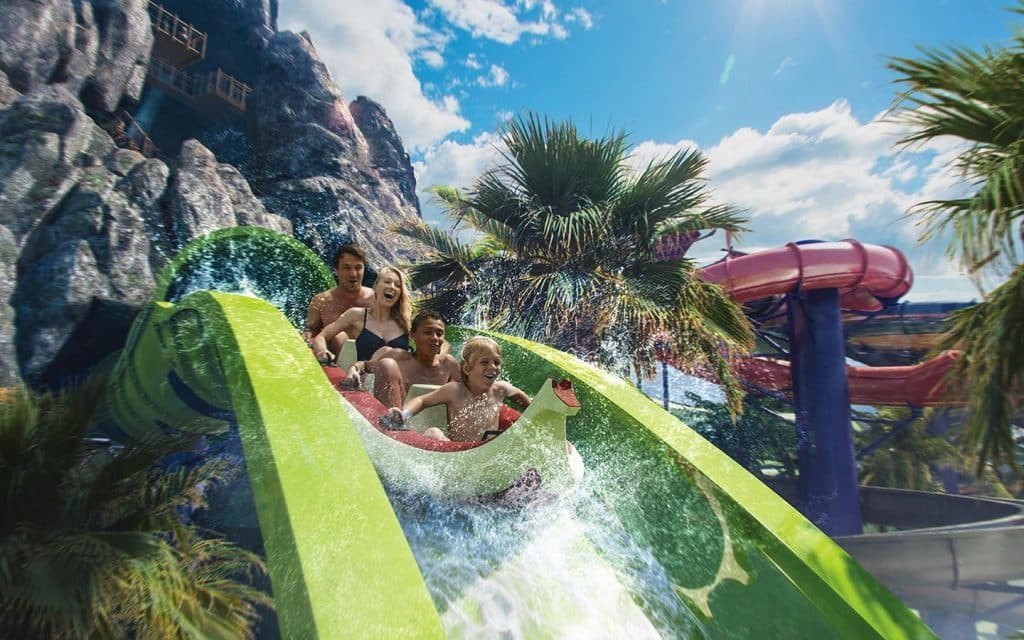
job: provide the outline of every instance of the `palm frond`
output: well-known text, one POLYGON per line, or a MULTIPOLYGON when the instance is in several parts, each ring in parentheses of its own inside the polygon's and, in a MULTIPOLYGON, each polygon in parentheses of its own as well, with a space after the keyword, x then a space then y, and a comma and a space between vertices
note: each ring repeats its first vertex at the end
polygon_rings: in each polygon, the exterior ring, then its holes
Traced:
POLYGON ((678 331, 704 346, 698 357, 720 373, 727 385, 732 384, 724 356, 710 356, 711 345, 739 349, 753 343, 741 310, 718 289, 697 280, 693 263, 686 260, 656 260, 654 254, 668 235, 708 229, 742 230, 743 214, 727 204, 710 204, 704 156, 694 149, 679 152, 636 173, 629 168, 626 134, 614 131, 595 139, 582 136, 571 122, 553 122, 530 113, 509 122, 503 135, 502 162, 482 173, 465 193, 443 186, 433 191, 455 221, 483 236, 471 247, 461 249, 442 233, 418 228, 402 232, 433 249, 426 260, 412 268, 415 283, 430 286, 420 305, 443 309, 493 328, 551 342, 586 358, 605 358, 604 344, 623 344, 639 370, 653 370, 652 337, 658 333, 678 331))
POLYGON ((214 460, 198 467, 171 471, 154 463, 183 445, 183 439, 160 439, 113 448, 94 445, 84 439, 104 389, 99 380, 74 393, 34 395, 24 391, 10 404, 0 407, 0 441, 2 445, 0 476, 4 497, 0 510, 0 637, 82 637, 115 638, 252 637, 259 606, 271 606, 267 596, 238 578, 264 570, 261 560, 225 542, 205 542, 199 531, 183 522, 177 508, 187 503, 203 505, 203 484, 222 480, 230 470, 226 462, 214 460))
POLYGON ((1012 266, 1017 260, 1016 251, 1022 239, 1018 235, 1021 219, 1024 214, 1024 139, 1024 83, 1020 79, 1024 70, 1024 41, 1018 36, 1018 48, 977 52, 962 48, 943 51, 923 49, 921 59, 893 58, 888 66, 901 75, 897 81, 907 86, 892 120, 911 129, 899 142, 906 147, 943 136, 952 136, 965 140, 966 148, 957 157, 955 168, 974 190, 969 197, 923 202, 910 211, 912 215, 921 215, 925 223, 922 239, 929 239, 951 230, 948 251, 952 257, 960 257, 971 271, 975 271, 993 263, 1012 266))
POLYGON ((424 223, 391 226, 391 231, 420 242, 430 250, 425 261, 409 267, 409 274, 412 285, 417 288, 422 288, 438 282, 445 283, 450 286, 474 277, 469 266, 479 253, 473 246, 462 243, 451 234, 424 223))
MULTIPOLYGON (((948 381, 965 388, 970 408, 965 447, 977 455, 977 470, 980 475, 989 460, 1015 462, 1009 416, 1022 394, 1021 364, 1024 315, 1024 279, 1018 253, 1024 239, 1024 33, 1016 32, 1011 46, 976 51, 962 47, 948 50, 922 49, 919 58, 892 58, 888 66, 899 75, 896 81, 905 87, 890 119, 911 129, 900 142, 904 145, 915 145, 948 135, 961 139, 965 145, 952 166, 961 174, 969 193, 963 197, 924 202, 911 209, 908 215, 920 217, 924 224, 923 240, 949 234, 948 252, 978 279, 985 270, 1010 277, 980 304, 953 314, 954 324, 947 347, 962 339, 964 351, 948 381)), ((1023 4, 1013 10, 1022 13, 1023 4)))
POLYGON ((986 300, 976 305, 955 312, 952 316, 953 326, 940 346, 943 350, 961 344, 962 352, 950 374, 949 383, 962 386, 967 396, 970 409, 963 444, 967 450, 977 455, 976 471, 980 476, 988 460, 1016 466, 1016 449, 1009 418, 1021 405, 1021 399, 1024 395, 1024 316, 1024 265, 1019 265, 1008 280, 990 293, 986 300))

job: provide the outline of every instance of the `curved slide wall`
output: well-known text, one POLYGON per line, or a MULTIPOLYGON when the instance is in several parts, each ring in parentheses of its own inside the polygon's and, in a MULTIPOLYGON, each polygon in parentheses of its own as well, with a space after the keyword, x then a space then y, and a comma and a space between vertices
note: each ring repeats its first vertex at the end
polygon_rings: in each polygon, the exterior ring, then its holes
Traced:
MULTIPOLYGON (((175 303, 155 302, 139 316, 114 374, 108 411, 125 432, 141 437, 150 430, 174 428, 216 437, 234 430, 240 438, 268 563, 282 637, 442 637, 444 628, 381 485, 335 394, 291 324, 273 306, 253 297, 198 290, 175 303)), ((523 388, 535 387, 547 376, 570 375, 584 406, 569 432, 592 472, 612 478, 605 495, 624 531, 648 545, 677 597, 691 610, 708 637, 779 637, 918 638, 935 637, 914 615, 835 544, 755 478, 629 385, 557 351, 524 340, 495 336, 505 345, 507 373, 523 388)))

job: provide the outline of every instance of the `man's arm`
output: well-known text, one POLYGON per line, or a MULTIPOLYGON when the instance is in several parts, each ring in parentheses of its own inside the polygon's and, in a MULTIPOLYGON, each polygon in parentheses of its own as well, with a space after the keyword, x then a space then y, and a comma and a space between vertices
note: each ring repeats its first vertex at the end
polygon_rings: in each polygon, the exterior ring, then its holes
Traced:
POLYGON ((362 286, 359 299, 355 306, 362 308, 373 308, 375 301, 375 294, 372 288, 362 286))
POLYGON ((308 341, 312 339, 322 328, 322 319, 320 309, 322 303, 321 300, 322 293, 315 295, 311 301, 308 308, 305 329, 302 334, 304 339, 308 341))

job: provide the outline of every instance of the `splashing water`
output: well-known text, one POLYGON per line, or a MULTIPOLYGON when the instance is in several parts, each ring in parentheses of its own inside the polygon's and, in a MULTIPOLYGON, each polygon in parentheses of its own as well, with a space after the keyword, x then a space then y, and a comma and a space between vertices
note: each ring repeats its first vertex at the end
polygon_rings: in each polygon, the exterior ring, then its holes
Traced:
POLYGON ((243 234, 234 229, 208 235, 208 241, 199 241, 173 270, 173 278, 164 295, 165 300, 176 302, 192 292, 206 289, 248 295, 266 300, 279 309, 297 328, 303 325, 308 303, 315 294, 333 285, 323 264, 306 250, 284 242, 278 234, 249 228, 243 234), (305 264, 316 260, 316 265, 305 264))
POLYGON ((646 543, 628 532, 605 495, 618 481, 607 476, 602 466, 591 459, 584 481, 573 493, 558 500, 544 498, 519 507, 446 502, 389 488, 391 500, 450 637, 527 638, 702 638, 707 636, 700 620, 680 594, 646 543))

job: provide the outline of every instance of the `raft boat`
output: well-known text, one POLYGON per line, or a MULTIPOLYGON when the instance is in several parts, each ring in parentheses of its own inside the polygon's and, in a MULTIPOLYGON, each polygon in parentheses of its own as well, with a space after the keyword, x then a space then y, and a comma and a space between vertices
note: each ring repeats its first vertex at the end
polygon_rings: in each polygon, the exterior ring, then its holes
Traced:
MULTIPOLYGON (((570 382, 548 379, 536 393, 529 407, 520 415, 508 407, 502 407, 501 432, 486 440, 474 442, 433 440, 420 434, 428 426, 447 427, 447 416, 444 406, 436 407, 431 420, 410 421, 410 430, 389 429, 379 420, 388 410, 367 391, 345 389, 341 384, 345 370, 337 367, 325 367, 325 372, 342 397, 344 406, 369 456, 382 480, 391 485, 451 498, 462 499, 495 494, 527 482, 534 485, 539 478, 540 490, 546 494, 559 495, 573 488, 583 476, 584 469, 582 459, 566 437, 566 417, 577 414, 580 407, 570 382)), ((436 388, 430 385, 412 385, 410 398, 436 388)))

